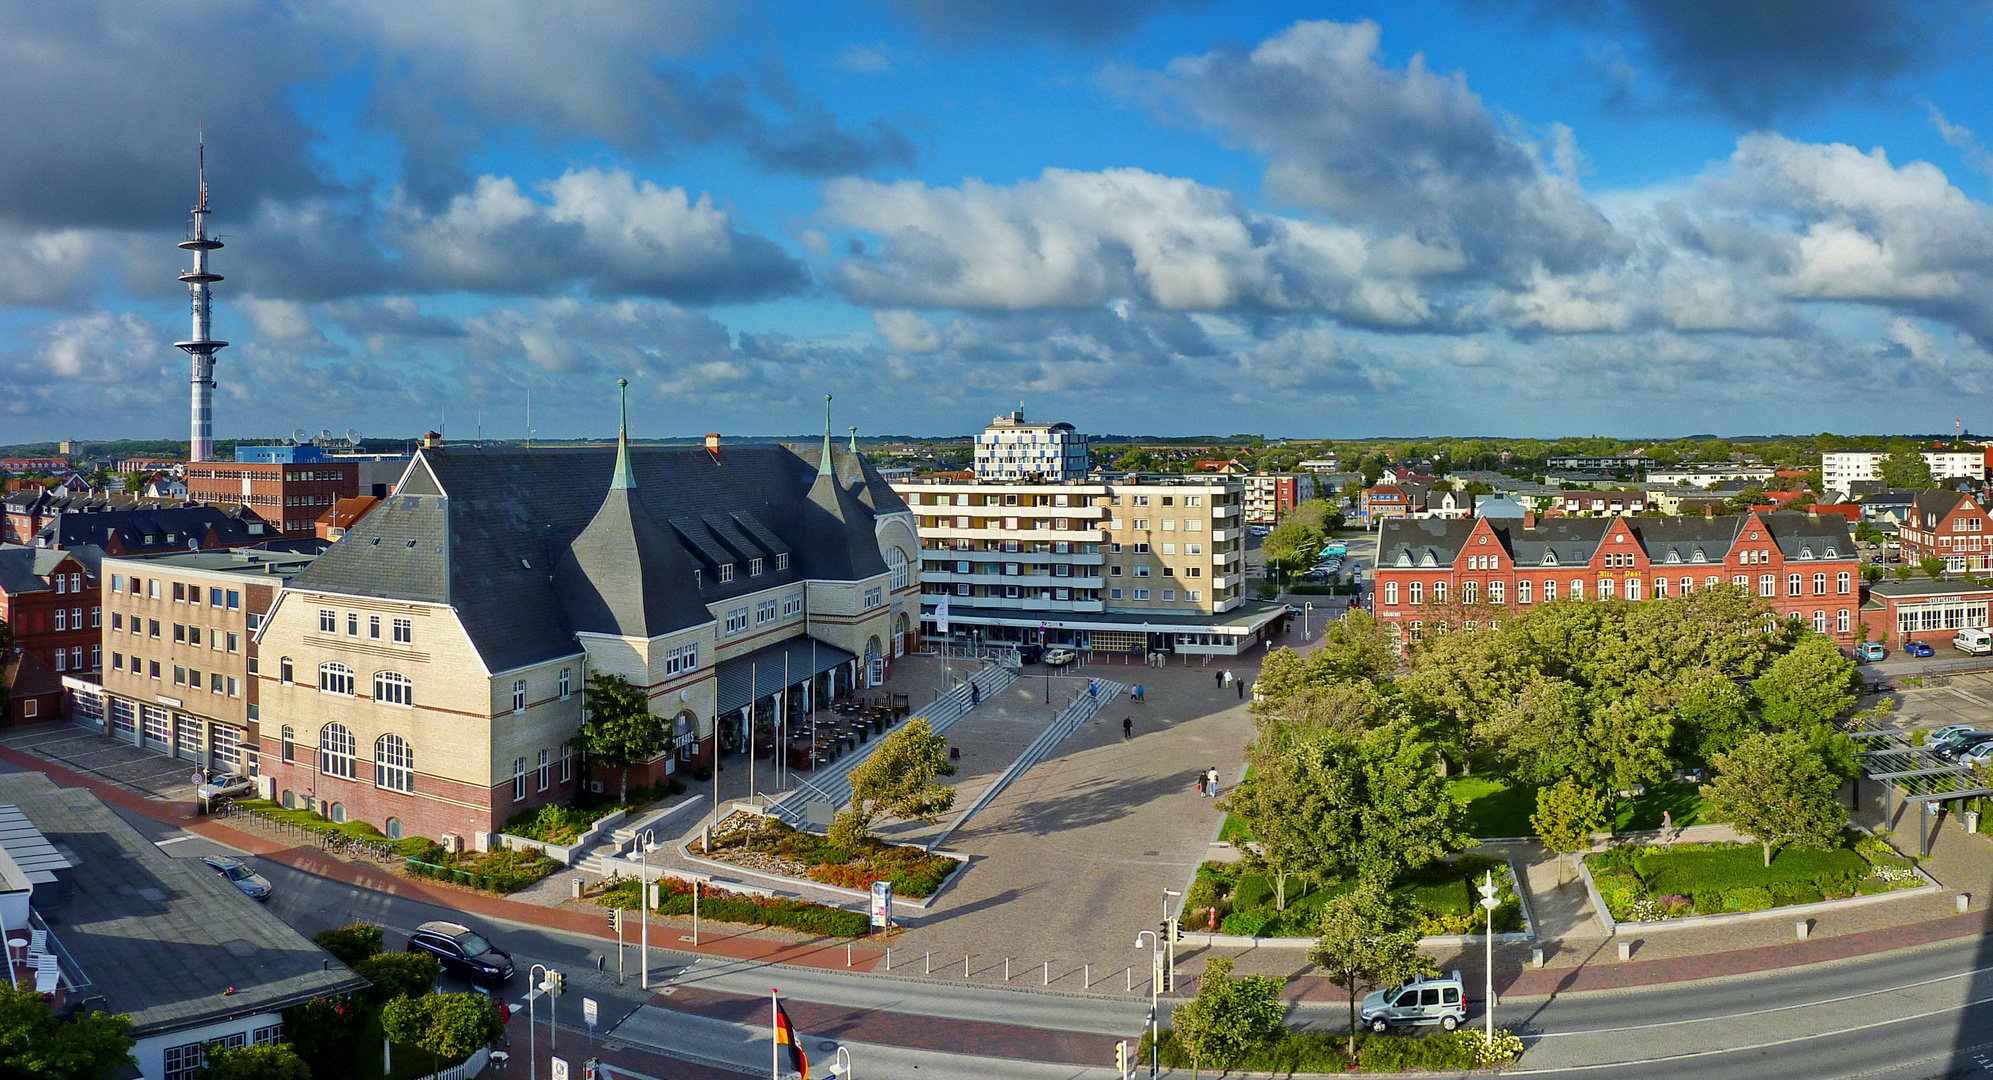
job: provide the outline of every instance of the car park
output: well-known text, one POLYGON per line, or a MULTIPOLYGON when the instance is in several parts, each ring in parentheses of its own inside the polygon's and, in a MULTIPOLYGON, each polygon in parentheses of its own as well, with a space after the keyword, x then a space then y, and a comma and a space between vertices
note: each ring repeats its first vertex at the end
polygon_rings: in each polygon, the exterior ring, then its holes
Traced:
POLYGON ((1935 742, 1953 737, 1963 733, 1968 733, 1975 730, 1971 725, 1963 724, 1956 724, 1941 727, 1930 732, 1927 738, 1929 742, 1935 742))
POLYGON ((1395 1026, 1437 1025, 1448 1032, 1456 1029, 1465 1019, 1463 986, 1459 970, 1455 970, 1444 976, 1423 979, 1373 992, 1363 999, 1360 1013, 1361 1023, 1375 1033, 1383 1033, 1395 1026))
POLYGON ((1048 667, 1059 667, 1074 663, 1078 658, 1078 654, 1072 649, 1064 647, 1053 647, 1046 650, 1043 657, 1043 663, 1048 667))
POLYGON ((1993 739, 1970 747, 1966 752, 1959 755, 1958 760, 1961 764, 1976 766, 1983 766, 1993 762, 1993 739))
POLYGON ((504 986, 514 973, 512 957, 481 935, 460 924, 440 921, 423 923, 409 938, 406 952, 426 953, 437 958, 444 973, 462 978, 477 986, 496 989, 504 986))
POLYGON ((1984 731, 1965 725, 1955 725, 1935 731, 1928 739, 1926 745, 1936 748, 1966 745, 1993 738, 1993 732, 1984 731))
POLYGON ((1925 642, 1911 641, 1904 646, 1904 652, 1913 657, 1926 658, 1934 656, 1935 652, 1934 648, 1925 642))
POLYGON ((260 901, 268 899, 273 889, 272 883, 252 870, 239 859, 226 856, 204 856, 200 861, 219 873, 246 895, 260 901))
POLYGON ((1962 758, 1980 745, 1993 741, 1993 733, 1973 731, 1959 734, 1940 741, 1926 744, 1935 755, 1944 760, 1957 760, 1962 758))
POLYGON ((1871 662, 1886 659, 1888 652, 1880 642, 1865 642, 1856 645, 1855 658, 1862 662, 1871 662))
POLYGON ((244 775, 233 773, 222 773, 214 776, 204 783, 196 786, 195 793, 198 798, 207 800, 250 793, 255 789, 255 782, 244 775))

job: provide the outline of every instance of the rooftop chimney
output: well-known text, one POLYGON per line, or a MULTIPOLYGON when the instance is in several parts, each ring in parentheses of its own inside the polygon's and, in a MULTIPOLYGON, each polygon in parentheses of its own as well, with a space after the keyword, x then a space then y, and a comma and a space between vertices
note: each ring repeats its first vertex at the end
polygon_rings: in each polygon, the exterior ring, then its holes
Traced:
POLYGON ((443 438, 439 432, 429 431, 422 436, 420 444, 423 449, 436 449, 442 446, 443 438))
POLYGON ((721 454, 721 435, 717 433, 706 433, 705 438, 705 447, 714 460, 719 461, 721 454))

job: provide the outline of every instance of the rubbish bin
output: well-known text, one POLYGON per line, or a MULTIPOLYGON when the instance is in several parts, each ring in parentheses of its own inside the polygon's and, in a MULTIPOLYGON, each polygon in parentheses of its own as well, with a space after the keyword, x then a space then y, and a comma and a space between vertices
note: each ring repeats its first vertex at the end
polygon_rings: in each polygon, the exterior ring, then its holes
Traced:
POLYGON ((1962 815, 1966 831, 1970 833, 1977 833, 1979 830, 1980 812, 1975 810, 1968 810, 1962 815))

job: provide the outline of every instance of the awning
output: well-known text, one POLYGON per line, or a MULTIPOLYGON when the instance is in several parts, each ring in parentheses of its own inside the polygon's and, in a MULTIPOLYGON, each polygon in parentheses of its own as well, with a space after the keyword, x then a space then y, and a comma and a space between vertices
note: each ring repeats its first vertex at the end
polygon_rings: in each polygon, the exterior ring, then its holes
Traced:
POLYGON ((789 685, 801 684, 816 675, 856 659, 853 653, 806 636, 799 636, 762 648, 748 654, 720 662, 717 667, 718 693, 717 711, 722 715, 745 708, 754 697, 775 693, 783 687, 786 660, 789 685))

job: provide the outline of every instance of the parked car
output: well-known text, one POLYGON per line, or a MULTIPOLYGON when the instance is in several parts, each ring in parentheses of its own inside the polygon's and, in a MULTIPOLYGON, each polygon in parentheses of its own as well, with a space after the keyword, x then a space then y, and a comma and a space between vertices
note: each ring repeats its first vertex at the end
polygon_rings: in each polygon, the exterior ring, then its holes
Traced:
POLYGON ((1064 647, 1053 647, 1046 650, 1043 657, 1043 663, 1049 667, 1058 667, 1067 665, 1077 661, 1078 655, 1074 650, 1064 647))
POLYGON ((1993 732, 1984 731, 1968 728, 1953 728, 1940 735, 1935 735, 1927 741, 1926 746, 1942 755, 1948 756, 1978 743, 1993 739, 1993 732))
POLYGON ((1974 727, 1963 723, 1941 727, 1930 732, 1927 738, 1927 742, 1933 743, 1955 737, 1962 734, 1974 732, 1974 727))
POLYGON ((1920 641, 1910 641, 1904 647, 1904 652, 1913 657, 1926 658, 1934 656, 1935 651, 1931 645, 1920 641))
POLYGON ((221 874, 247 896, 260 901, 267 900, 273 890, 272 884, 237 858, 225 856, 204 856, 200 861, 221 874))
POLYGON ((1963 765, 1982 766, 1993 762, 1993 739, 1978 744, 1970 748, 1966 752, 1959 755, 1958 760, 1963 765))
POLYGON ((1881 661, 1887 657, 1887 650, 1880 642, 1865 642, 1857 645, 1855 658, 1861 662, 1881 661))
POLYGON ((1955 636, 1952 644, 1955 649, 1968 655, 1976 656, 1993 654, 1993 633, 1985 628, 1961 628, 1955 636))
POLYGON ((1018 653, 1020 664, 1031 664, 1039 662, 1043 655, 1043 647, 1034 644, 1019 645, 1018 653))
POLYGON ((1383 1033, 1393 1026, 1438 1024, 1445 1031, 1455 1030, 1465 1018, 1461 973, 1456 970, 1443 977, 1429 978, 1373 992, 1363 999, 1360 1013, 1361 1023, 1377 1033, 1383 1033))
POLYGON ((1248 528, 1248 532, 1252 535, 1262 537, 1269 535, 1271 530, 1268 526, 1262 525, 1253 525, 1248 528))
POLYGON ((205 783, 198 785, 195 790, 196 796, 203 800, 207 800, 249 793, 255 791, 255 782, 247 776, 234 773, 223 773, 214 776, 205 783))
POLYGON ((411 934, 406 951, 427 953, 437 958, 444 972, 463 978, 475 985, 496 989, 504 986, 514 973, 512 957, 480 935, 460 924, 440 921, 425 922, 411 934))

